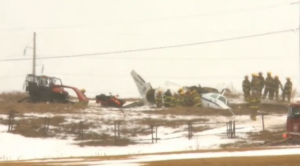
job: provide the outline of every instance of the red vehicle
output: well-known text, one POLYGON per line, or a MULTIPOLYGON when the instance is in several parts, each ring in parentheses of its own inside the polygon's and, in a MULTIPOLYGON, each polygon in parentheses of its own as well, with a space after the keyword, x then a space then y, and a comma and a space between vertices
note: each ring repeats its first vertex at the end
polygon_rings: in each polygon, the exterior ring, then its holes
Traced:
POLYGON ((123 107, 123 105, 127 102, 124 100, 116 98, 118 97, 118 95, 114 96, 110 93, 110 95, 108 96, 104 94, 97 95, 96 98, 96 103, 100 103, 102 105, 100 106, 107 107, 115 107, 119 108, 123 107))
POLYGON ((300 137, 300 102, 298 103, 291 103, 289 107, 287 118, 286 129, 286 133, 284 135, 285 138, 293 138, 300 137))

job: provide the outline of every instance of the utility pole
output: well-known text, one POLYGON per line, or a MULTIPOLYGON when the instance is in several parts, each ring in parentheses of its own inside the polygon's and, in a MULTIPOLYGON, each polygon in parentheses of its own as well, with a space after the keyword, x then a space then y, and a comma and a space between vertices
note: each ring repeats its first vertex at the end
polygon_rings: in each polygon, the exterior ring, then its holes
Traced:
POLYGON ((33 67, 32 71, 33 69, 32 74, 35 75, 36 71, 35 73, 36 69, 36 34, 34 31, 33 44, 33 66, 31 67, 33 67))

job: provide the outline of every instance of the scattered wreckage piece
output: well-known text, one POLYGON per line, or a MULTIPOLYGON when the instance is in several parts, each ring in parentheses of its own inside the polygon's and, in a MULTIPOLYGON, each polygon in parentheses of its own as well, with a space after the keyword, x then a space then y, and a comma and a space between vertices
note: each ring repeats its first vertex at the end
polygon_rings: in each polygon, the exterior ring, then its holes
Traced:
POLYGON ((114 107, 119 108, 123 107, 123 106, 126 102, 125 100, 121 99, 118 98, 118 95, 115 96, 110 93, 110 95, 101 94, 96 96, 95 99, 96 97, 96 103, 100 103, 102 107, 114 107))

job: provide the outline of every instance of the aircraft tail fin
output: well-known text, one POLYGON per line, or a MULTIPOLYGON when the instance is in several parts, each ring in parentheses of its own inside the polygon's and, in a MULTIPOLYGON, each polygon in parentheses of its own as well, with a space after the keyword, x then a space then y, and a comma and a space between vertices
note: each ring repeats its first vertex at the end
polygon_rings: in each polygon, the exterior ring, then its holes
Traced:
POLYGON ((225 89, 221 89, 223 90, 219 93, 222 95, 224 95, 226 90, 225 89))
POLYGON ((150 83, 146 83, 144 79, 138 74, 133 70, 131 71, 131 75, 136 85, 141 96, 146 103, 146 95, 148 91, 152 89, 152 87, 150 83))

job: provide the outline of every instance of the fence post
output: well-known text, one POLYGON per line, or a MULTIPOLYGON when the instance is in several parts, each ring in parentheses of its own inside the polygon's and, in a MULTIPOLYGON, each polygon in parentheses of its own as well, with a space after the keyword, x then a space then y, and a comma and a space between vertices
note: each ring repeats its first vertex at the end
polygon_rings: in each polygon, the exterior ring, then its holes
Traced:
POLYGON ((49 129, 50 120, 50 117, 45 117, 44 122, 44 133, 46 137, 49 129))
POLYGON ((154 133, 154 127, 152 123, 150 126, 151 130, 152 142, 153 144, 154 142, 154 135, 153 137, 154 133))
POLYGON ((187 126, 188 132, 188 138, 190 141, 190 122, 188 120, 188 128, 187 126))
POLYGON ((83 121, 80 121, 79 124, 79 139, 83 139, 83 121))
POLYGON ((234 139, 236 135, 235 122, 236 121, 233 121, 233 137, 234 139))
POLYGON ((192 131, 192 125, 191 121, 188 121, 188 139, 190 140, 191 139, 193 134, 192 131))
POLYGON ((120 139, 120 121, 117 122, 118 128, 117 133, 118 131, 118 139, 120 139))
POLYGON ((117 132, 116 134, 117 130, 116 132, 117 128, 117 125, 115 120, 114 123, 114 140, 116 143, 117 139, 117 132))
POLYGON ((227 137, 230 138, 234 138, 235 136, 235 121, 230 121, 226 123, 227 129, 227 137))
POLYGON ((262 121, 262 125, 263 131, 265 130, 264 127, 265 129, 264 124, 264 114, 261 114, 262 121))
POLYGON ((229 122, 226 122, 226 132, 228 138, 229 136, 229 122))
POLYGON ((156 126, 156 143, 158 138, 157 137, 158 126, 156 126))
POLYGON ((9 113, 9 117, 8 128, 8 132, 12 131, 14 123, 15 111, 13 110, 12 109, 9 113))

